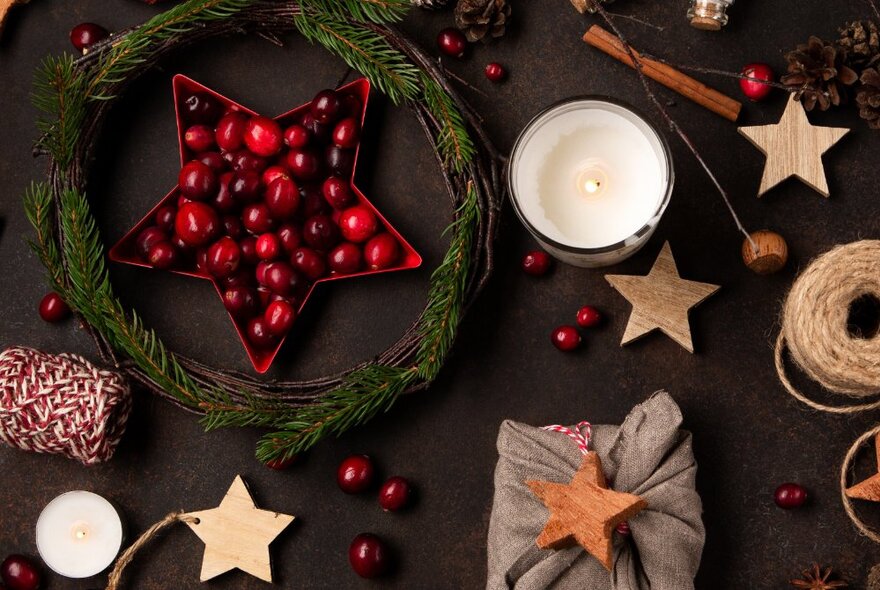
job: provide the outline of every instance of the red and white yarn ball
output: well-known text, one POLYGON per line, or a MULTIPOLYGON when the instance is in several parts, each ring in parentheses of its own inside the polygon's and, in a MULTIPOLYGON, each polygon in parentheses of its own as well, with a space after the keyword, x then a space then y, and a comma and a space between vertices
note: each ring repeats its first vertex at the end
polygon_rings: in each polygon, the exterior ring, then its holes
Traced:
POLYGON ((0 440, 19 449, 41 453, 61 454, 87 465, 101 463, 111 458, 125 429, 126 422, 131 410, 131 393, 127 382, 121 373, 98 368, 82 357, 70 354, 53 355, 25 347, 10 347, 0 354, 0 440))

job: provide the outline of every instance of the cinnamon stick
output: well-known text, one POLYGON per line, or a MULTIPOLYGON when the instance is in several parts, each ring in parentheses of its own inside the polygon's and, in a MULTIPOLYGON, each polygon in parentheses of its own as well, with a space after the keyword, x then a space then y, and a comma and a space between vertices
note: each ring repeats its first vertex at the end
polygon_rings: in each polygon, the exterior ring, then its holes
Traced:
MULTIPOLYGON (((642 71, 648 77, 717 114, 731 121, 736 121, 742 106, 741 103, 713 89, 668 65, 642 56, 631 46, 632 53, 641 64, 642 71)), ((635 65, 624 44, 617 36, 597 25, 593 25, 585 34, 583 38, 585 42, 634 69, 635 65)))

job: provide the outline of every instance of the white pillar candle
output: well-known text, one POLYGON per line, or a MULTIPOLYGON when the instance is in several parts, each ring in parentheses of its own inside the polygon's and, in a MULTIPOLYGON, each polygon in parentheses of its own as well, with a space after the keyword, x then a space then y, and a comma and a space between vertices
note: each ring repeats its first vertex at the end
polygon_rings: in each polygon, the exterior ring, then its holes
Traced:
POLYGON ((628 107, 609 100, 589 97, 570 100, 547 109, 532 120, 516 141, 509 163, 508 183, 515 210, 528 229, 551 254, 562 261, 579 266, 602 266, 618 262, 631 255, 648 240, 669 201, 673 182, 671 155, 665 141, 653 126, 628 107))
POLYGON ((113 563, 120 550, 123 540, 123 525, 119 514, 111 503, 99 495, 85 491, 71 491, 56 497, 44 509, 38 519, 36 527, 36 543, 41 558, 48 567, 60 575, 70 578, 87 578, 101 573, 113 563))

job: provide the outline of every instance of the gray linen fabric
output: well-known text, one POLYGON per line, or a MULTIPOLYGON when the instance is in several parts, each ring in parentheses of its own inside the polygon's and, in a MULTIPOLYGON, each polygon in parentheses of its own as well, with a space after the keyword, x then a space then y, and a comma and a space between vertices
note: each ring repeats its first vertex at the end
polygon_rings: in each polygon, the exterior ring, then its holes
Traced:
POLYGON ((691 433, 679 429, 682 419, 680 410, 670 395, 662 390, 634 408, 621 426, 594 425, 591 446, 600 456, 604 472, 614 489, 639 495, 648 502, 648 507, 629 521, 631 536, 626 539, 614 533, 614 567, 610 573, 593 557, 578 546, 556 551, 538 549, 534 542, 547 521, 548 511, 524 483, 530 479, 568 483, 580 465, 582 454, 568 436, 508 420, 502 424, 497 441, 499 459, 495 473, 495 493, 488 538, 488 590, 513 588, 517 590, 560 589, 596 590, 686 590, 694 588, 693 580, 699 565, 706 533, 701 518, 701 500, 695 489, 696 464, 693 456, 691 433))

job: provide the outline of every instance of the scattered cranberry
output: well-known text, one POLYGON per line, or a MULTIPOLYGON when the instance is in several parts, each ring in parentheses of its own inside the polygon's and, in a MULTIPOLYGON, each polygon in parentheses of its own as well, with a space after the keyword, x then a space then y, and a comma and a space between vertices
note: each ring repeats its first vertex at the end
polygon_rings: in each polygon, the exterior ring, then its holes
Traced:
POLYGON ((782 483, 775 491, 774 496, 774 500, 777 506, 784 509, 792 509, 800 507, 807 501, 807 492, 804 487, 796 483, 782 483))
POLYGON ((340 121, 334 128, 332 135, 332 140, 334 144, 342 148, 350 149, 356 147, 359 139, 359 126, 355 117, 349 117, 340 121))
POLYGON ((374 235, 378 229, 378 221, 376 216, 371 209, 363 205, 357 205, 342 212, 339 219, 339 226, 341 234, 346 240, 357 243, 361 243, 366 241, 374 235))
POLYGON ((601 323, 602 317, 599 311, 595 307, 589 306, 584 306, 578 310, 576 318, 579 326, 583 328, 589 328, 594 327, 601 323))
POLYGON ((407 480, 402 477, 396 476, 388 479, 382 486, 379 493, 379 502, 384 511, 397 511, 405 507, 409 501, 411 492, 410 486, 407 480))
POLYGON ((297 186, 295 182, 289 178, 276 178, 272 183, 268 185, 265 192, 264 199, 270 213, 275 217, 279 219, 287 219, 293 216, 296 212, 300 203, 300 194, 297 186))
POLYGON ((249 341, 258 348, 268 348, 272 346, 276 343, 275 337, 269 332, 266 320, 262 317, 255 317, 248 322, 246 334, 249 341))
POLYGON ((277 122, 267 117, 255 116, 248 120, 245 130, 244 137, 244 141, 249 150, 258 156, 267 157, 272 156, 280 152, 283 141, 282 131, 277 122))
MULTIPOLYGON (((740 79, 740 87, 746 97, 753 101, 760 101, 770 94, 773 88, 772 86, 755 80, 740 79)), ((764 63, 752 63, 745 66, 741 71, 742 75, 764 81, 769 82, 773 82, 775 77, 773 71, 770 66, 764 63)))
POLYGON ((279 300, 271 303, 267 306, 264 316, 267 330, 274 336, 282 337, 290 330, 293 325, 296 316, 296 312, 292 305, 286 301, 279 300))
POLYGON ((311 280, 317 280, 326 274, 326 265, 324 257, 311 248, 303 247, 296 249, 291 258, 291 262, 295 269, 303 274, 311 280))
POLYGON ((522 267, 525 272, 533 276, 542 276, 546 274, 552 265, 552 259, 545 251, 532 251, 525 255, 522 261, 522 267))
POLYGON ((104 28, 94 23, 85 22, 77 25, 70 30, 70 41, 77 50, 85 54, 91 46, 109 37, 109 32, 104 28))
POLYGON ((227 277, 235 272, 238 268, 240 263, 241 257, 240 247, 236 241, 229 237, 225 236, 210 246, 207 253, 207 269, 210 274, 217 278, 222 278, 227 277))
POLYGON ((358 494, 367 490, 372 484, 374 476, 374 467, 370 458, 365 455, 351 455, 342 461, 337 472, 337 482, 342 491, 349 494, 358 494))
POLYGON ((41 300, 38 309, 40 317, 45 321, 51 323, 57 323, 69 317, 71 310, 64 300, 56 292, 48 292, 41 300))
POLYGON ((158 269, 167 269, 173 267, 178 261, 177 251, 171 243, 167 241, 160 241, 153 245, 149 252, 147 259, 151 265, 158 269))
POLYGON ((617 525, 615 529, 617 533, 623 536, 628 536, 632 533, 628 522, 624 521, 617 525))
POLYGON ((361 250, 356 244, 349 242, 343 242, 334 248, 328 255, 328 265, 332 271, 343 274, 349 274, 354 273, 360 270, 363 263, 363 256, 361 250))
POLYGON ((175 222, 175 229, 178 236, 189 246, 196 247, 207 245, 220 230, 221 223, 217 212, 210 206, 197 202, 190 202, 182 205, 178 210, 175 222))
POLYGON ((363 578, 374 578, 384 575, 388 570, 390 559, 390 550, 382 539, 372 533, 363 533, 356 536, 349 547, 349 561, 356 574, 363 578))
POLYGON ((205 124, 214 125, 222 114, 223 108, 215 98, 206 93, 197 92, 184 99, 180 106, 183 118, 191 124, 205 124))
POLYGON ((551 341, 560 351, 572 351, 579 347, 581 343, 581 338, 576 328, 572 326, 565 325, 555 328, 551 335, 551 341))
POLYGON ((339 227, 335 224, 331 218, 325 215, 316 215, 306 220, 303 229, 303 238, 305 242, 314 248, 325 251, 330 249, 338 243, 339 239, 339 227))
POLYGON ((310 113, 318 123, 327 124, 336 119, 342 107, 339 95, 333 90, 328 89, 320 91, 313 99, 310 108, 310 113))
POLYGON ((437 44, 440 50, 445 54, 452 57, 459 58, 463 57, 466 51, 467 45, 467 41, 463 33, 457 29, 450 27, 440 31, 437 38, 437 44))
POLYGON ((354 195, 348 182, 336 176, 330 176, 324 182, 322 186, 322 193, 326 201, 335 209, 343 210, 354 202, 354 195))
POLYGON ((200 125, 190 126, 184 133, 184 142, 187 147, 194 152, 204 152, 210 149, 214 146, 214 132, 212 128, 206 125, 200 125))
POLYGON ((503 81, 507 75, 505 68, 500 64, 496 62, 487 64, 484 71, 486 78, 493 82, 497 83, 503 81))
POLYGON ((309 131, 303 126, 298 124, 294 124, 285 129, 283 135, 285 144, 292 149, 301 148, 305 146, 309 143, 309 131))
POLYGON ((135 244, 137 252, 142 258, 146 258, 148 255, 150 250, 154 244, 167 239, 166 233, 159 227, 155 226, 152 226, 145 229, 139 234, 135 244))
POLYGON ((8 556, 0 565, 0 576, 6 586, 7 590, 36 590, 40 587, 41 575, 38 567, 31 559, 22 555, 14 554, 8 556))
POLYGON ((291 149, 286 156, 286 162, 288 167, 295 178, 306 180, 314 179, 318 176, 321 166, 317 157, 313 152, 300 149, 291 149))
POLYGON ((202 200, 207 198, 215 192, 217 188, 217 180, 216 176, 211 168, 205 164, 197 160, 193 160, 184 164, 180 171, 178 181, 181 194, 190 199, 195 200, 202 200))
POLYGON ((223 116, 218 123, 215 132, 215 140, 218 146, 224 151, 231 152, 240 149, 244 142, 244 136, 247 125, 247 120, 246 116, 238 112, 232 112, 223 116))
POLYGON ((365 245, 363 254, 365 262, 371 270, 383 270, 391 267, 398 262, 399 254, 399 247, 397 239, 389 233, 380 233, 369 240, 365 245))

